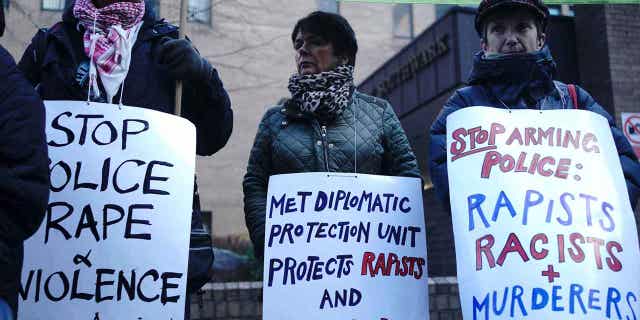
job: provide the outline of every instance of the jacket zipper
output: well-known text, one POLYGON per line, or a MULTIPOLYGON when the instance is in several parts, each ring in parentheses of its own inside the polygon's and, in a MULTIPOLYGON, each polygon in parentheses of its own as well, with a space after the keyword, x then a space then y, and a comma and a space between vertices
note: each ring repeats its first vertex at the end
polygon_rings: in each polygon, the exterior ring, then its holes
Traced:
POLYGON ((326 172, 329 172, 328 155, 328 151, 327 132, 326 125, 322 125, 321 128, 321 133, 323 146, 324 158, 325 162, 325 166, 326 172))

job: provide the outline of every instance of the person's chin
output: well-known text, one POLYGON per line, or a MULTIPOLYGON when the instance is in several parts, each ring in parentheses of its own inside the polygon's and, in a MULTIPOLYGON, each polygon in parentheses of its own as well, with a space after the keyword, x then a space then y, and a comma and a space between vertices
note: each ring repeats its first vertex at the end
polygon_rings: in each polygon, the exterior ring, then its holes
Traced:
POLYGON ((318 73, 316 69, 312 67, 303 67, 305 68, 301 68, 299 72, 300 75, 308 75, 318 73))

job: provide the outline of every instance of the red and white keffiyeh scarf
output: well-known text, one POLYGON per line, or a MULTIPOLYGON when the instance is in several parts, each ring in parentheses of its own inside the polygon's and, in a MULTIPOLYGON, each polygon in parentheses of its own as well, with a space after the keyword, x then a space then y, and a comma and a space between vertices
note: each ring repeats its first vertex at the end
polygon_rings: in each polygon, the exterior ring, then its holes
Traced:
POLYGON ((90 59, 90 89, 92 86, 95 93, 99 92, 96 76, 96 70, 99 75, 106 93, 108 102, 110 103, 127 75, 131 59, 131 51, 140 29, 145 11, 144 1, 136 2, 117 2, 98 9, 91 0, 76 0, 73 10, 73 14, 78 20, 80 25, 84 27, 85 31, 83 38, 85 52, 90 59))

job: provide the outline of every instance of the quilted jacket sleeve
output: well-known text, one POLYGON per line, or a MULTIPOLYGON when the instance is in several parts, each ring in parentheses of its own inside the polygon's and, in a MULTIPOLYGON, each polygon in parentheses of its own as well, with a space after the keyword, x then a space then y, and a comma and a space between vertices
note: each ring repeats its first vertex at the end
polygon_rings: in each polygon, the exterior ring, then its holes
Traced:
POLYGON ((626 182, 627 189, 632 208, 635 209, 640 191, 640 164, 629 142, 621 130, 616 127, 614 120, 608 112, 593 99, 587 91, 577 86, 579 102, 581 109, 589 110, 599 114, 605 117, 609 123, 619 157, 626 182))
POLYGON ((384 133, 383 144, 385 149, 384 154, 383 170, 385 174, 396 176, 416 177, 421 179, 420 171, 418 167, 416 158, 411 148, 410 144, 398 118, 390 104, 385 102, 383 118, 384 133))
POLYGON ((49 192, 48 157, 44 130, 45 126, 44 107, 39 97, 31 85, 17 68, 9 53, 0 47, 0 241, 5 240, 16 245, 32 235, 38 228, 44 216, 47 204, 49 192))
POLYGON ((269 118, 273 115, 274 109, 267 112, 261 121, 251 150, 246 173, 243 182, 245 222, 251 239, 253 243, 256 257, 262 258, 264 246, 265 222, 265 214, 268 180, 271 173, 271 130, 269 124, 269 118))
POLYGON ((445 208, 450 211, 449 189, 447 165, 446 134, 446 119, 448 115, 467 105, 460 93, 457 90, 451 98, 446 102, 438 116, 430 128, 429 165, 430 175, 437 196, 445 208))

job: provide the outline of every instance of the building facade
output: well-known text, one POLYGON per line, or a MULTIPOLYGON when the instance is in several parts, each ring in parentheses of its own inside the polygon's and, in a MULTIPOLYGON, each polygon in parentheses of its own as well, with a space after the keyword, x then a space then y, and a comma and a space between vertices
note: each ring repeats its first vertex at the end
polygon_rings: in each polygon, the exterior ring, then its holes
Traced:
MULTIPOLYGON (((474 9, 441 5, 377 4, 358 2, 337 2, 333 0, 190 0, 189 29, 188 34, 199 50, 217 68, 230 95, 235 115, 233 135, 225 148, 212 157, 198 158, 197 167, 203 209, 211 212, 210 225, 215 237, 236 237, 247 240, 242 203, 242 179, 257 126, 264 112, 282 97, 288 96, 286 82, 295 69, 290 33, 296 20, 315 10, 333 11, 344 15, 354 27, 359 45, 356 67, 356 80, 361 91, 388 99, 395 108, 418 158, 425 182, 424 205, 428 232, 429 274, 436 279, 455 275, 455 256, 451 217, 435 199, 428 172, 428 129, 444 103, 455 89, 463 85, 471 68, 472 56, 479 48, 479 40, 473 27, 474 9)), ((559 66, 558 80, 583 86, 614 116, 620 127, 620 112, 640 112, 640 5, 565 5, 552 7, 548 43, 559 66)), ((7 29, 0 42, 18 60, 38 28, 49 26, 58 21, 69 0, 1 0, 6 9, 7 29)), ((208 291, 212 298, 208 301, 201 295, 191 303, 196 319, 259 319, 261 295, 259 291, 245 297, 239 288, 229 289, 219 286, 208 291), (234 317, 230 313, 236 300, 239 314, 244 310, 250 314, 234 317), (256 308, 240 308, 254 303, 256 308), (213 298, 214 294, 232 298, 213 298)), ((454 279, 431 290, 432 319, 460 319, 459 304, 454 278, 445 278, 454 279)), ((148 1, 168 22, 177 23, 179 2, 175 0, 148 1)))
MULTIPOLYGON (((248 239, 244 221, 242 198, 242 180, 258 123, 265 111, 283 97, 288 96, 287 85, 289 76, 295 71, 294 52, 290 37, 293 26, 298 19, 315 10, 322 10, 340 13, 348 19, 355 30, 359 46, 356 67, 356 82, 362 80, 435 20, 435 5, 387 4, 374 4, 358 2, 343 3, 332 0, 189 0, 188 35, 198 49, 217 69, 231 98, 234 115, 234 131, 226 147, 212 157, 198 157, 197 162, 198 180, 203 210, 210 213, 210 226, 215 237, 236 237, 248 239)), ((6 3, 7 32, 0 42, 18 61, 37 29, 49 26, 60 20, 64 8, 72 2, 71 0, 0 0, 6 3)), ((180 0, 147 0, 147 5, 153 6, 160 16, 172 23, 178 24, 180 0)))

